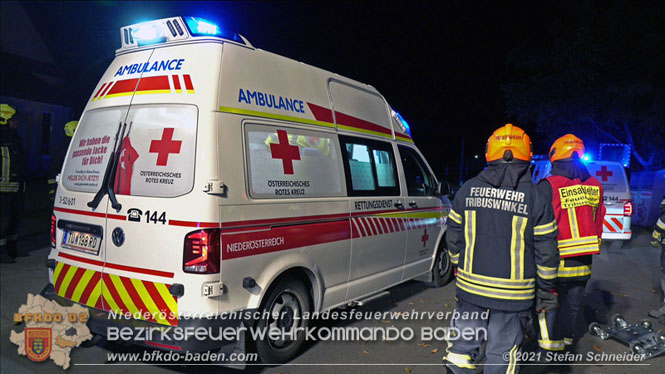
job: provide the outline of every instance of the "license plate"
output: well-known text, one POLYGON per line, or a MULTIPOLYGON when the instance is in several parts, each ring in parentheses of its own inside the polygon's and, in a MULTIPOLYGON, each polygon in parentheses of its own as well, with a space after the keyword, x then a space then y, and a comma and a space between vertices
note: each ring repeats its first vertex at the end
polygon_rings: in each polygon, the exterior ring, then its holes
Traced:
POLYGON ((101 245, 101 237, 96 236, 88 233, 79 232, 75 231, 64 230, 64 234, 62 243, 62 247, 94 255, 98 255, 101 245))

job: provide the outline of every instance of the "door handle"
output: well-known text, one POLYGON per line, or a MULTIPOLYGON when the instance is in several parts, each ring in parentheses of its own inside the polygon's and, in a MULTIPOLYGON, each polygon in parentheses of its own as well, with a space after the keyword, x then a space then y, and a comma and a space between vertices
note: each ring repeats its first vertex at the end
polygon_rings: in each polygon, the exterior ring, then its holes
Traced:
POLYGON ((418 206, 418 204, 414 201, 413 201, 409 203, 409 206, 413 208, 417 208, 418 206))
POLYGON ((396 202, 394 205, 395 208, 399 209, 403 209, 404 207, 403 203, 399 202, 396 202))

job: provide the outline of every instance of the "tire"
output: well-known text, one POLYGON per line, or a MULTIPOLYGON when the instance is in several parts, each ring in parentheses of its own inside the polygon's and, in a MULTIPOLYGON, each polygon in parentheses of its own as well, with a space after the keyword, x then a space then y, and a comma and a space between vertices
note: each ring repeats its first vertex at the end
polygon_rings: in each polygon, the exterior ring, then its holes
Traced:
MULTIPOLYGON (((294 279, 287 278, 276 283, 262 304, 260 309, 262 316, 265 310, 271 315, 269 319, 261 319, 257 321, 255 327, 260 331, 265 328, 267 332, 272 328, 277 328, 281 331, 290 332, 298 328, 307 328, 309 320, 302 318, 305 312, 310 314, 312 305, 310 294, 302 283, 294 279), (272 318, 273 313, 281 314, 280 318, 272 318), (293 319, 297 312, 300 319, 293 319)), ((296 335, 296 339, 271 340, 266 332, 265 339, 254 341, 254 345, 261 361, 265 364, 283 364, 296 357, 305 342, 305 333, 301 331, 296 335)))
POLYGON ((588 327, 588 329, 589 333, 593 336, 599 337, 601 335, 602 329, 599 323, 595 322, 592 322, 588 327))
POLYGON ((434 265, 432 269, 432 280, 429 284, 433 287, 441 287, 446 285, 450 281, 453 267, 449 257, 447 249, 443 241, 439 246, 439 248, 437 251, 436 257, 434 265))
POLYGON ((624 328, 629 324, 627 322, 621 314, 615 314, 611 317, 611 321, 612 323, 615 327, 624 328))

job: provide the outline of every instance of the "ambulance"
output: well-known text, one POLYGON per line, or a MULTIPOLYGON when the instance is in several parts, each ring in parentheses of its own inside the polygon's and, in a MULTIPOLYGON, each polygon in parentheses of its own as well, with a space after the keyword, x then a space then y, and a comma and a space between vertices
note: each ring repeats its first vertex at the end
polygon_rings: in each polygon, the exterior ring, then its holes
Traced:
MULTIPOLYGON (((305 341, 298 329, 309 325, 303 315, 361 303, 386 293, 389 288, 415 278, 442 287, 451 277, 444 236, 450 204, 442 187, 413 141, 407 123, 372 86, 253 47, 245 37, 226 33, 217 24, 195 17, 172 17, 124 27, 120 29, 121 47, 91 95, 71 143, 61 172, 51 223, 51 250, 47 262, 50 282, 42 294, 61 303, 88 306, 91 315, 89 325, 93 333, 105 337, 112 327, 201 327, 240 326, 261 328, 276 327, 293 334, 277 339, 255 339, 250 342, 264 363, 282 363, 294 357, 305 341)), ((172 351, 209 351, 238 341, 193 338, 168 340, 156 334, 144 340, 134 339, 131 343, 172 351)))
MULTIPOLYGON (((624 167, 621 163, 612 161, 597 160, 599 161, 584 161, 585 164, 590 174, 598 179, 603 186, 603 201, 606 208, 606 213, 604 217, 602 239, 613 249, 618 249, 622 247, 625 242, 631 239, 632 235, 631 224, 631 220, 633 212, 633 206, 630 189, 624 167)), ((544 178, 550 175, 551 169, 551 162, 546 159, 537 159, 532 162, 534 166, 532 176, 533 183, 537 183, 544 178)))

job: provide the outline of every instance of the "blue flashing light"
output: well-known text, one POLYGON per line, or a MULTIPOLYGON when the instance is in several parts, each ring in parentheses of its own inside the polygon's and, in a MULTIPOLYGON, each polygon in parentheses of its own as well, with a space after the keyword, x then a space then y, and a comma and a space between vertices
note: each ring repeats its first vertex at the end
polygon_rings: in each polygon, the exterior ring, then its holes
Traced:
POLYGON ((591 162, 592 160, 591 156, 587 153, 585 153, 582 158, 582 161, 585 163, 591 162))
POLYGON ((410 128, 408 124, 403 117, 399 113, 395 111, 396 116, 398 117, 405 129, 407 133, 411 136, 411 133, 410 128))
POLYGON ((167 41, 165 35, 164 37, 163 31, 159 25, 152 22, 145 22, 134 26, 131 30, 132 36, 137 42, 139 46, 154 44, 167 41))
POLYGON ((221 36, 222 33, 220 28, 215 24, 211 22, 201 18, 195 17, 185 17, 185 20, 190 31, 193 36, 221 36))

